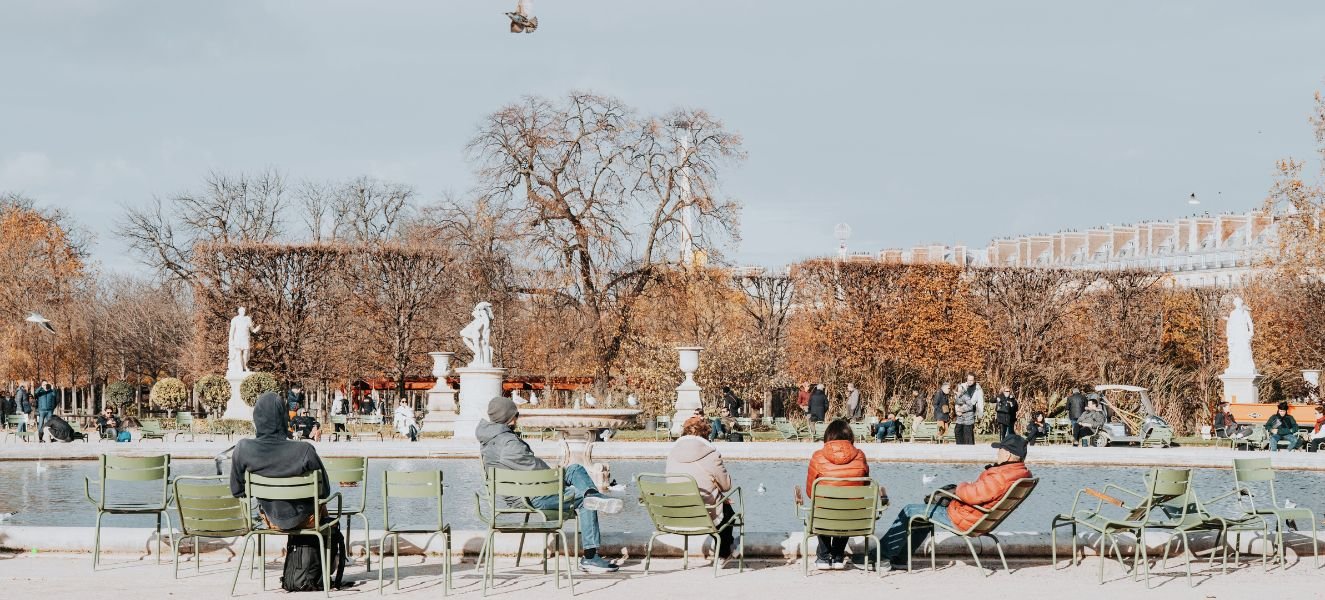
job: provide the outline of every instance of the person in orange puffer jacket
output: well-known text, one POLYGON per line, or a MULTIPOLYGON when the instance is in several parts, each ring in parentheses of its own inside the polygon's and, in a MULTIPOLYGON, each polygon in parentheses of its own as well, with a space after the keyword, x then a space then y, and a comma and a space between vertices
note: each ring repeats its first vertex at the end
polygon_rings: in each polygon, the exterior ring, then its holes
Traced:
MULTIPOLYGON (((959 531, 969 529, 984 515, 974 507, 992 508, 1012 486, 1017 480, 1032 477, 1024 462, 1027 448, 1026 439, 1014 433, 991 445, 998 450, 995 464, 988 465, 975 481, 945 487, 960 499, 951 501, 945 509, 927 498, 925 504, 909 504, 903 508, 883 539, 883 555, 889 562, 879 566, 884 569, 904 567, 908 555, 906 545, 906 526, 913 516, 921 515, 931 520, 948 524, 959 531)), ((931 529, 913 529, 910 552, 914 553, 931 533, 931 529)))
MULTIPOLYGON (((831 422, 826 428, 824 434, 824 446, 813 454, 809 463, 805 489, 812 494, 815 480, 826 477, 837 478, 869 477, 869 468, 864 452, 854 446, 854 436, 849 424, 843 420, 839 419, 831 422)), ((845 537, 819 535, 818 540, 816 570, 845 570, 845 550, 849 538, 845 537)), ((853 482, 826 481, 819 485, 840 486, 861 485, 853 482)), ((802 489, 797 485, 795 492, 797 505, 802 503, 802 489)))

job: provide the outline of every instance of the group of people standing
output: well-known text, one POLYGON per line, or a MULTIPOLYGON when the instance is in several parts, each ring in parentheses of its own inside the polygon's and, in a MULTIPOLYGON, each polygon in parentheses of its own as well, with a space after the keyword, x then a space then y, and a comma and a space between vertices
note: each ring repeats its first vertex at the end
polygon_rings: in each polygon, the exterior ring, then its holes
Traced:
POLYGON ((17 431, 27 432, 28 422, 34 419, 39 441, 45 441, 47 424, 55 414, 59 401, 57 392, 49 382, 43 380, 31 393, 24 384, 20 384, 12 395, 6 394, 0 395, 0 404, 4 415, 21 415, 25 418, 18 423, 17 431))

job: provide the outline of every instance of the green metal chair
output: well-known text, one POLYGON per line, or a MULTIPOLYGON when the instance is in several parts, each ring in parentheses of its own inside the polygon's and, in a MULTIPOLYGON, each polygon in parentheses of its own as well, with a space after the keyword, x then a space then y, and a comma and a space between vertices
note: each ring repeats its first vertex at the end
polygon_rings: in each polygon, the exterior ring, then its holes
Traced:
POLYGON ((875 532, 878 520, 887 506, 886 499, 881 498, 878 483, 870 477, 848 478, 835 478, 823 477, 815 480, 808 500, 808 506, 797 505, 797 513, 805 525, 801 546, 804 576, 809 576, 809 541, 811 537, 821 535, 839 537, 864 537, 867 555, 870 538, 875 541, 875 566, 882 562, 882 544, 875 532))
POLYGON ((784 420, 774 422, 774 429, 782 436, 784 440, 793 441, 801 441, 803 437, 802 432, 791 423, 784 420))
POLYGON ((734 419, 735 427, 735 431, 731 432, 740 435, 743 441, 749 441, 753 439, 754 433, 754 419, 749 417, 739 417, 734 419))
POLYGON ((706 505, 695 481, 690 475, 676 474, 641 473, 634 478, 640 493, 640 501, 646 508, 654 525, 655 531, 651 534, 644 562, 645 573, 648 574, 654 542, 659 535, 670 534, 682 536, 684 545, 683 558, 683 569, 688 567, 689 537, 704 536, 712 539, 714 543, 714 575, 717 576, 721 563, 717 557, 720 532, 730 529, 734 531, 739 528, 737 545, 740 550, 738 557, 738 572, 743 572, 743 538, 744 530, 743 499, 740 487, 735 487, 716 500, 713 505, 706 505), (736 502, 735 516, 723 523, 715 522, 710 511, 730 501, 734 498, 736 502))
POLYGON ((870 424, 866 423, 858 423, 854 422, 849 424, 851 430, 856 440, 867 441, 874 439, 872 433, 870 424))
POLYGON ((207 435, 214 441, 218 435, 224 435, 227 441, 231 440, 235 429, 218 415, 212 413, 207 420, 207 427, 208 425, 207 435))
POLYGON ((165 442, 167 437, 171 433, 162 428, 159 420, 155 419, 142 419, 139 421, 140 425, 139 442, 151 439, 156 439, 165 442))
POLYGON ((175 418, 174 441, 178 441, 180 436, 188 436, 190 442, 195 440, 195 429, 194 419, 192 413, 187 411, 176 412, 175 418))
POLYGON ((1245 450, 1262 450, 1268 448, 1269 441, 1269 437, 1268 433, 1262 424, 1257 424, 1252 426, 1251 433, 1243 437, 1235 439, 1231 443, 1234 447, 1245 450))
MULTIPOLYGON (((1051 522, 1051 562, 1056 565, 1056 531, 1061 526, 1070 525, 1072 532, 1072 562, 1077 564, 1077 538, 1078 526, 1097 532, 1100 559, 1099 582, 1103 583, 1104 563, 1107 555, 1106 542, 1121 564, 1125 564, 1115 536, 1127 533, 1134 535, 1137 541, 1134 547, 1132 571, 1134 579, 1138 564, 1145 572, 1148 587, 1149 570, 1147 565, 1146 546, 1142 541, 1146 529, 1173 529, 1174 515, 1161 515, 1161 519, 1153 519, 1151 513, 1165 503, 1187 496, 1190 489, 1191 469, 1167 469, 1157 468, 1150 471, 1145 478, 1145 493, 1140 493, 1112 484, 1105 484, 1103 492, 1087 488, 1077 491, 1070 513, 1056 515, 1051 522), (1095 507, 1078 509, 1084 494, 1098 499, 1095 507), (1126 494, 1131 502, 1111 496, 1111 492, 1126 494), (1105 504, 1116 507, 1108 510, 1113 514, 1106 514, 1105 504), (1120 510, 1124 513, 1120 517, 1115 514, 1120 510)), ((1185 518, 1183 514, 1178 514, 1178 520, 1185 518)))
POLYGON ((910 428, 909 437, 910 442, 914 443, 919 440, 926 441, 939 442, 939 426, 937 422, 931 421, 923 421, 910 428))
POLYGON ((354 438, 361 439, 374 435, 378 437, 380 441, 385 441, 386 426, 381 415, 363 415, 357 421, 350 424, 350 429, 354 438))
POLYGON ((392 542, 394 566, 393 581, 399 591, 399 535, 404 534, 429 534, 421 551, 426 556, 427 547, 436 536, 442 536, 444 541, 443 586, 444 595, 448 595, 451 588, 451 548, 452 544, 451 527, 443 520, 443 473, 439 471, 384 471, 382 481, 384 534, 379 541, 379 595, 384 590, 385 555, 388 539, 392 542), (431 500, 435 505, 436 527, 401 527, 391 521, 390 510, 393 499, 399 500, 412 499, 431 500))
POLYGON ((95 499, 90 491, 91 479, 86 477, 84 488, 86 500, 96 508, 97 512, 94 539, 93 565, 94 571, 99 565, 101 524, 105 515, 156 515, 157 560, 159 564, 162 551, 161 521, 164 516, 168 532, 171 528, 169 509, 171 498, 169 487, 171 455, 139 457, 129 457, 103 454, 99 458, 99 494, 95 499), (125 486, 115 485, 119 490, 134 482, 160 484, 160 499, 135 502, 123 502, 106 499, 110 482, 121 482, 125 486))
POLYGON ((348 427, 348 419, 346 415, 331 415, 329 418, 329 428, 323 431, 322 435, 329 438, 333 442, 343 439, 353 439, 348 427), (339 425, 341 430, 336 430, 339 425))
POLYGON ((828 425, 828 422, 815 422, 810 425, 809 429, 812 434, 812 441, 822 441, 828 425))
POLYGON ((8 428, 6 432, 6 436, 16 439, 21 439, 24 441, 29 441, 38 434, 35 428, 25 428, 25 431, 19 431, 19 426, 27 424, 27 416, 19 414, 6 415, 6 424, 8 428))
MULTIPOLYGON (((1238 494, 1236 489, 1203 502, 1193 489, 1187 495, 1160 504, 1159 508, 1172 519, 1166 526, 1173 534, 1165 544, 1160 568, 1166 567, 1173 538, 1181 540, 1183 552, 1189 557, 1186 563, 1186 577, 1189 587, 1193 586, 1191 566, 1196 557, 1190 548, 1189 537, 1192 533, 1212 531, 1216 533, 1215 542, 1210 552, 1208 565, 1212 566, 1217 552, 1222 555, 1223 572, 1227 573, 1227 547, 1222 543, 1230 533, 1253 531, 1261 533, 1264 539, 1268 539, 1268 527, 1266 520, 1256 515, 1244 515, 1240 517, 1228 517, 1212 514, 1206 507, 1238 494)), ((1266 561, 1264 552, 1261 557, 1264 570, 1266 561)))
POLYGON ((669 440, 674 439, 671 432, 672 420, 671 416, 663 414, 655 417, 655 441, 665 437, 669 440))
MULTIPOLYGON (((331 556, 328 537, 338 521, 333 518, 322 520, 322 508, 328 508, 333 499, 336 503, 334 514, 341 512, 343 499, 339 492, 333 493, 326 499, 319 499, 320 471, 314 471, 300 476, 280 478, 266 477, 245 472, 245 496, 249 499, 251 511, 258 511, 258 500, 310 501, 314 504, 313 517, 313 527, 287 530, 280 530, 263 527, 250 530, 244 537, 240 552, 241 558, 246 552, 250 541, 256 536, 257 547, 256 552, 262 573, 262 590, 266 591, 266 567, 265 536, 311 535, 317 537, 321 555, 324 596, 329 597, 330 585, 331 556)), ((233 597, 242 565, 242 559, 237 565, 232 580, 231 594, 233 597)))
MULTIPOLYGON (((1000 541, 995 532, 998 526, 1019 507, 1022 502, 1030 495, 1037 485, 1039 480, 1033 477, 1016 480, 993 507, 987 509, 978 505, 971 506, 983 515, 968 528, 959 530, 943 522, 931 520, 921 515, 913 516, 907 523, 907 548, 911 548, 913 530, 917 528, 929 528, 931 533, 929 541, 931 564, 931 570, 936 568, 937 527, 945 530, 959 537, 966 543, 978 569, 983 570, 978 553, 971 540, 976 538, 987 537, 993 540, 1004 570, 1009 571, 1000 541)), ((930 510, 944 510, 934 506, 944 498, 961 502, 959 497, 947 490, 939 489, 929 495, 930 510)), ((907 571, 912 571, 912 556, 908 552, 907 571)), ((992 569, 985 576, 992 575, 992 569)))
MULTIPOLYGON (((252 531, 252 522, 244 501, 233 496, 228 485, 228 479, 223 477, 190 477, 177 477, 173 484, 173 495, 180 522, 181 535, 172 539, 174 574, 178 580, 180 545, 190 539, 194 542, 193 560, 196 570, 200 570, 201 555, 199 539, 204 538, 215 539, 242 538, 252 531)), ((238 560, 242 563, 244 557, 241 553, 238 560)))
MULTIPOLYGON (((564 474, 562 468, 527 471, 517 471, 490 467, 485 473, 486 496, 477 494, 479 517, 488 527, 478 561, 483 564, 483 593, 485 597, 494 575, 495 535, 502 533, 519 533, 523 536, 529 533, 544 534, 544 553, 543 570, 547 570, 547 537, 557 535, 562 549, 568 549, 566 576, 573 596, 574 590, 575 549, 569 544, 563 527, 574 513, 562 502, 554 509, 540 511, 529 508, 527 504, 513 507, 506 504, 505 498, 525 499, 543 496, 565 497, 564 474), (541 514, 542 521, 530 521, 531 514, 541 514), (520 521, 502 520, 513 516, 521 517, 520 521), (485 500, 487 508, 486 515, 484 510, 485 500)), ((561 582, 561 562, 559 556, 554 556, 554 581, 559 589, 561 582)))
POLYGON ((1275 522, 1275 531, 1274 542, 1277 548, 1278 560, 1281 567, 1286 565, 1285 548, 1283 541, 1283 534, 1290 521, 1296 523, 1304 521, 1310 522, 1313 553, 1313 563, 1316 568, 1320 567, 1316 519, 1312 510, 1305 507, 1289 507, 1281 504, 1277 497, 1275 487, 1275 472, 1269 458, 1234 459, 1234 472, 1235 490, 1249 501, 1248 513, 1265 517, 1267 521, 1272 517, 1275 522), (1257 502, 1256 489, 1261 483, 1268 494, 1262 496, 1259 506, 1257 502))
MULTIPOLYGON (((353 505, 352 498, 347 502, 351 505, 327 514, 330 518, 338 520, 344 518, 347 523, 345 538, 347 556, 350 552, 353 538, 353 517, 358 516, 363 524, 365 566, 367 571, 371 571, 370 524, 365 514, 368 491, 366 481, 367 457, 329 457, 322 459, 330 483, 339 483, 341 488, 356 487, 360 489, 358 506, 353 505)), ((342 488, 341 492, 343 497, 345 492, 342 488)))

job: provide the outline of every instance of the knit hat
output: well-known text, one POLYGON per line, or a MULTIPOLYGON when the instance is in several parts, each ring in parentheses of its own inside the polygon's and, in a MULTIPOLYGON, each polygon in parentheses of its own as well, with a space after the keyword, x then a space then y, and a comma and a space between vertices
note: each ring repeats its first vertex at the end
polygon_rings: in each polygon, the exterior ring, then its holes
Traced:
POLYGON ((506 397, 498 396, 492 398, 489 403, 487 410, 488 419, 493 423, 506 424, 513 420, 518 415, 518 410, 513 400, 506 397))

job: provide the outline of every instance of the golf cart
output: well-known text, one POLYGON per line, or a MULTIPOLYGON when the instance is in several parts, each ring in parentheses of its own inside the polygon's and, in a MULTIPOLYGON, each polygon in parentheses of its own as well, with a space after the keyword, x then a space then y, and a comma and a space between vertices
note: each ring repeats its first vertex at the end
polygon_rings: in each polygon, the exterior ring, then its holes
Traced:
POLYGON ((1164 419, 1156 414, 1146 388, 1130 385, 1104 384, 1094 386, 1100 404, 1106 415, 1106 423, 1095 436, 1095 446, 1104 447, 1114 444, 1136 444, 1143 447, 1148 446, 1170 447, 1174 437, 1173 431, 1164 419))

